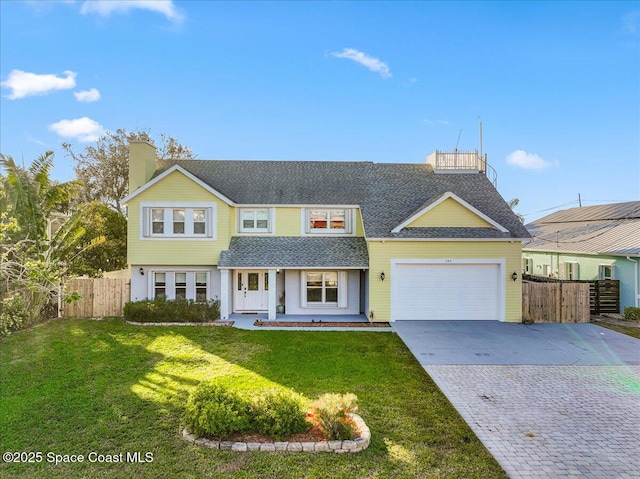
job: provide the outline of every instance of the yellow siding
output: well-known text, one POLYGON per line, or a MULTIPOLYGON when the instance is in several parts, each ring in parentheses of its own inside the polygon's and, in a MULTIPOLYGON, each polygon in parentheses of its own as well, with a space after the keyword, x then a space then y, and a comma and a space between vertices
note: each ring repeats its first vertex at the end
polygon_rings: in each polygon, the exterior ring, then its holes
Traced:
POLYGON ((177 170, 131 200, 128 206, 128 263, 134 265, 152 264, 157 265, 214 265, 218 263, 220 251, 228 249, 230 237, 229 225, 231 208, 227 204, 205 189, 195 183, 177 170), (155 239, 140 239, 140 222, 141 209, 139 205, 143 202, 211 202, 216 204, 216 240, 197 239, 193 240, 155 239))
POLYGON ((276 226, 275 232, 276 236, 301 236, 301 208, 297 207, 277 207, 275 212, 276 226))
POLYGON ((410 223, 407 227, 491 227, 492 225, 456 201, 451 198, 448 198, 410 223))
MULTIPOLYGON (((302 229, 302 213, 305 208, 295 207, 276 207, 276 236, 301 236, 302 229)), ((363 237, 364 233, 361 216, 359 209, 356 209, 355 223, 356 229, 356 236, 363 237)))
POLYGON ((505 320, 513 322, 520 322, 522 318, 521 302, 522 294, 520 277, 514 282, 511 278, 512 273, 521 271, 521 242, 424 242, 374 241, 367 243, 370 257, 370 266, 369 309, 374 312, 374 321, 389 321, 391 317, 391 260, 412 258, 419 259, 452 259, 491 258, 504 259, 506 263, 505 270, 505 320), (380 280, 381 271, 385 271, 385 281, 380 280))

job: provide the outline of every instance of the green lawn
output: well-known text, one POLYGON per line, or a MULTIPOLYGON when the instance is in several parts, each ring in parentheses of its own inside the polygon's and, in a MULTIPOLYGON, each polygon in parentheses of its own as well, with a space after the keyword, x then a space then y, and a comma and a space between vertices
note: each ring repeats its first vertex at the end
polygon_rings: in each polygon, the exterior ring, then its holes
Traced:
POLYGON ((607 322, 594 320, 593 323, 599 326, 606 328, 640 339, 640 328, 634 325, 628 325, 630 326, 609 323, 607 322))
POLYGON ((42 452, 42 461, 29 464, 0 464, 0 477, 47 478, 303 478, 498 478, 506 475, 395 334, 370 332, 243 331, 225 327, 135 327, 113 319, 98 322, 87 320, 57 320, 0 340, 0 451, 42 452), (225 375, 231 385, 278 383, 313 398, 324 392, 353 392, 359 397, 360 413, 373 432, 370 448, 358 454, 242 453, 208 450, 181 440, 181 410, 188 393, 199 381, 225 375), (153 462, 87 463, 91 452, 107 455, 134 453, 152 453, 153 462), (53 465, 47 462, 48 454, 83 454, 86 462, 53 465))

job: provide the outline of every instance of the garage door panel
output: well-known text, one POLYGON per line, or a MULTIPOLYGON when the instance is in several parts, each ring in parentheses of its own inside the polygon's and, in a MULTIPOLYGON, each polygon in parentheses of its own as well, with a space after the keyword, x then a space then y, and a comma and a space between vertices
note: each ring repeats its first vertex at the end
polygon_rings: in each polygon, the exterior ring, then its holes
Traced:
POLYGON ((487 264, 405 264, 395 264, 392 279, 392 320, 475 320, 499 320, 499 265, 494 263, 487 264))

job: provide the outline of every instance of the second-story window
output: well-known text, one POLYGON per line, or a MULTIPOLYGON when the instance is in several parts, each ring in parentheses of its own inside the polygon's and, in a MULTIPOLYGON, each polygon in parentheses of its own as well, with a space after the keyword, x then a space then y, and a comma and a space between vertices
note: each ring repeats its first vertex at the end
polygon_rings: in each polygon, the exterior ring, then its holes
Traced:
POLYGON ((142 227, 141 236, 152 238, 178 239, 183 238, 215 238, 215 207, 195 205, 191 207, 187 204, 175 206, 152 206, 142 205, 142 227))
POLYGON ((185 234, 185 209, 173 209, 173 234, 185 234))
POLYGON ((319 209, 311 208, 307 210, 307 233, 327 233, 332 234, 347 233, 351 233, 351 227, 350 214, 351 210, 345 209, 319 209))
POLYGON ((263 233, 271 231, 270 224, 270 210, 265 208, 266 209, 240 209, 240 232, 249 233, 261 232, 263 233))

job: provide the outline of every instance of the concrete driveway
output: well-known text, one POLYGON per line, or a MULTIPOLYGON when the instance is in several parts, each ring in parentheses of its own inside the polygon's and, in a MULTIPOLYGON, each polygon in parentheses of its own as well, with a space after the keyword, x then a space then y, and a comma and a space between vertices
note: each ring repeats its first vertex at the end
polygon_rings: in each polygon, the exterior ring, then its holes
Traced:
POLYGON ((640 478, 640 340, 591 324, 540 324, 528 325, 487 321, 396 321, 392 327, 511 478, 640 478))

